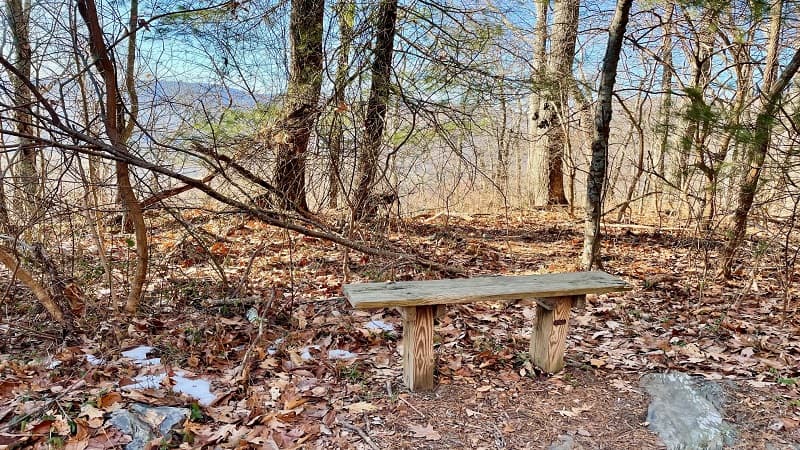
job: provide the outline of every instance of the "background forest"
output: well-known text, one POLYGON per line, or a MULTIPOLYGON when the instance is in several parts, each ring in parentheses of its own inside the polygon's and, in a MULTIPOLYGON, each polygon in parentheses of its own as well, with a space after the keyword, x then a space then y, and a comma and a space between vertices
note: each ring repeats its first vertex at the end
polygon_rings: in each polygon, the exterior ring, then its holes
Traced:
MULTIPOLYGON (((343 283, 356 280, 424 279, 482 274, 543 272, 601 268, 627 277, 645 289, 681 285, 674 304, 719 298, 709 323, 726 324, 728 308, 749 317, 748 300, 756 303, 782 343, 795 333, 795 263, 800 249, 796 225, 800 194, 800 79, 794 79, 800 65, 800 4, 791 0, 588 2, 577 0, 534 1, 264 0, 225 1, 3 0, 0 63, 0 322, 0 355, 58 354, 68 347, 109 353, 170 329, 205 330, 189 323, 239 315, 247 332, 230 339, 244 344, 224 357, 237 362, 230 379, 249 384, 253 354, 287 330, 305 330, 312 317, 304 308, 315 299, 338 301, 343 283), (164 317, 185 315, 178 325, 164 325, 164 317), (767 284, 768 302, 757 297, 767 284)), ((797 348, 770 349, 763 343, 734 347, 778 352, 789 361, 752 371, 795 380, 797 348)), ((215 366, 215 350, 184 342, 175 348, 177 366, 215 366)), ((217 332, 198 332, 205 347, 217 332)), ((0 367, 10 371, 11 356, 0 367)))

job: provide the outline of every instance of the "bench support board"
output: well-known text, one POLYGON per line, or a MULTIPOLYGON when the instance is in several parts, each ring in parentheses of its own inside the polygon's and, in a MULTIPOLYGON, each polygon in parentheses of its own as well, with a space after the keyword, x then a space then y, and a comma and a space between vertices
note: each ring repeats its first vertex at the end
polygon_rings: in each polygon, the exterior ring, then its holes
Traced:
POLYGON ((425 306, 403 307, 403 357, 404 379, 405 384, 411 391, 426 390, 432 390, 434 386, 434 370, 435 366, 434 355, 434 320, 436 305, 425 306))
POLYGON ((585 295, 575 296, 559 297, 543 299, 537 299, 536 317, 530 343, 530 353, 533 364, 548 373, 554 373, 560 371, 564 366, 564 355, 570 310, 573 305, 581 305, 585 300, 585 295))

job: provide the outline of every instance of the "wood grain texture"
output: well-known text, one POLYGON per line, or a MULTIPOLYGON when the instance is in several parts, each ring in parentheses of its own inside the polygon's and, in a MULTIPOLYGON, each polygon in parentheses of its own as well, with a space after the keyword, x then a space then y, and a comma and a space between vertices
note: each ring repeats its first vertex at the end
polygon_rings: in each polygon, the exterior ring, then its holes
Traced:
POLYGON ((576 299, 572 297, 564 297, 554 301, 553 309, 548 309, 538 304, 536 310, 536 320, 530 343, 530 352, 533 364, 546 372, 552 373, 560 371, 564 365, 564 353, 569 321, 569 315, 572 304, 576 299))
POLYGON ((404 382, 411 391, 421 391, 434 389, 434 378, 435 358, 433 345, 434 341, 434 324, 435 306, 422 306, 418 307, 404 307, 403 334, 403 356, 404 382))
POLYGON ((359 309, 406 306, 458 304, 485 301, 509 301, 530 298, 559 297, 576 295, 595 294, 629 290, 630 286, 624 280, 600 271, 519 276, 481 277, 466 279, 455 279, 397 282, 349 284, 344 286, 343 291, 352 306, 359 309))

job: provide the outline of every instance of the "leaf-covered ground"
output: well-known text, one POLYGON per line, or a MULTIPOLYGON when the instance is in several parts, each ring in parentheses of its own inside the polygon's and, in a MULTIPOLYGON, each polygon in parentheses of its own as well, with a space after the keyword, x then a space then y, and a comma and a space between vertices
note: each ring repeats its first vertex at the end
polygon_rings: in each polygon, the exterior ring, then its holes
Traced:
MULTIPOLYGON (((147 301, 138 317, 126 318, 114 312, 100 275, 80 281, 87 287, 80 302, 84 334, 66 346, 20 287, 15 287, 2 305, 5 317, 0 324, 0 447, 120 449, 129 438, 108 425, 109 413, 134 402, 155 405, 195 406, 174 441, 156 443, 164 448, 544 448, 568 434, 578 448, 661 448, 657 438, 645 427, 647 400, 637 381, 646 372, 677 370, 721 381, 727 391, 726 418, 739 429, 738 448, 762 448, 769 443, 779 448, 800 440, 800 346, 794 289, 779 249, 748 243, 758 252, 744 257, 733 281, 715 279, 718 240, 689 231, 638 226, 606 227, 604 268, 635 286, 631 292, 590 297, 586 309, 575 312, 570 324, 565 371, 555 375, 541 374, 530 365, 527 352, 535 307, 530 304, 472 304, 449 308, 436 327, 437 389, 430 393, 410 393, 403 387, 398 349, 402 320, 394 310, 354 311, 340 295, 343 281, 436 279, 440 274, 343 250, 333 244, 277 230, 245 217, 207 220, 194 211, 183 217, 195 227, 192 234, 168 224, 157 228, 152 243, 155 267, 147 301), (210 405, 200 405, 171 389, 177 376, 209 379, 216 397, 210 405), (141 367, 120 352, 141 345, 152 346, 159 365, 141 367), (154 389, 130 390, 134 377, 166 371, 167 377, 154 389), (206 252, 190 235, 211 239, 206 252), (228 292, 223 292, 220 271, 226 276, 228 292)), ((390 224, 381 236, 397 247, 467 269, 470 275, 574 271, 582 242, 581 226, 560 213, 540 212, 520 216, 436 215, 390 224)), ((116 235, 110 243, 117 261, 130 257, 125 235, 116 235)), ((366 231, 354 230, 353 236, 368 237, 366 231)))

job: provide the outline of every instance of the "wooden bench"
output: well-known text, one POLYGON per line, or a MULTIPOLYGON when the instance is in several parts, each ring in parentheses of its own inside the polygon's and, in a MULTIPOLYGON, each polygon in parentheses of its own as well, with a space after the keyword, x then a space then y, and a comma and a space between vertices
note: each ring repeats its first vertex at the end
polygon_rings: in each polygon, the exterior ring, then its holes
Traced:
POLYGON ((403 314, 403 363, 405 384, 412 391, 433 389, 434 385, 434 319, 436 306, 487 301, 510 301, 524 299, 536 299, 537 304, 535 324, 530 343, 530 352, 533 363, 544 371, 552 373, 562 369, 570 309, 574 306, 583 307, 586 294, 598 294, 631 289, 623 280, 600 271, 584 272, 519 276, 505 276, 419 281, 350 284, 343 286, 344 294, 354 308, 360 309, 398 307, 403 314))

